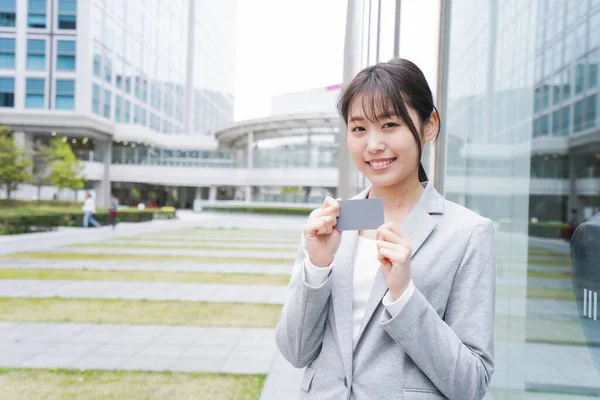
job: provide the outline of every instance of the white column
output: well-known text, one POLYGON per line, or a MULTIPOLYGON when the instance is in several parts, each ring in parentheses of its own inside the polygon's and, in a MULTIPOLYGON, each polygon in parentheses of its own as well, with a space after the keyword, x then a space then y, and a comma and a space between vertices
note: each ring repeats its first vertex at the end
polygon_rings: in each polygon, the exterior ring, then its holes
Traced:
POLYGON ((252 187, 250 186, 246 186, 245 189, 245 201, 246 203, 250 203, 251 201, 252 191, 252 187))
POLYGON ((215 186, 211 186, 209 189, 209 201, 211 202, 215 202, 217 198, 217 187, 215 186))
POLYGON ((196 187, 195 195, 195 199, 197 200, 201 200, 202 198, 202 188, 200 187, 196 187))
POLYGON ((251 169, 253 166, 253 143, 254 141, 253 136, 253 132, 248 132, 247 143, 247 168, 251 169))
POLYGON ((98 182, 94 185, 94 189, 96 192, 96 197, 95 199, 97 207, 107 208, 109 204, 111 188, 110 173, 110 168, 112 157, 112 142, 110 139, 102 142, 98 140, 95 147, 95 151, 103 155, 103 166, 104 168, 102 180, 98 182))
POLYGON ((25 150, 29 151, 33 149, 33 136, 30 134, 25 133, 25 132, 20 131, 18 132, 13 132, 13 136, 15 145, 19 148, 25 149, 25 150))

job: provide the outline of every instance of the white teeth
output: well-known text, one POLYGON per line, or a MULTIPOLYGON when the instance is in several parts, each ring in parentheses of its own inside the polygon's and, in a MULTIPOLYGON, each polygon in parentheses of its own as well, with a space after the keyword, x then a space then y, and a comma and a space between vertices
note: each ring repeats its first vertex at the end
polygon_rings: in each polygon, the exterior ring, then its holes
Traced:
POLYGON ((380 168, 390 164, 393 160, 385 160, 387 161, 383 161, 371 162, 370 164, 375 167, 378 168, 380 168))

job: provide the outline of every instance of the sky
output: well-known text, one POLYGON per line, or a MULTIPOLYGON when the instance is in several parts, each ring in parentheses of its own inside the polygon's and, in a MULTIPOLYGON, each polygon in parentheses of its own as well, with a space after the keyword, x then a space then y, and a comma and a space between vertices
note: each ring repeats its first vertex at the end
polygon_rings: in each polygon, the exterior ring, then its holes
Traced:
MULTIPOLYGON (((235 121, 269 116, 271 96, 341 83, 343 67, 343 54, 347 0, 238 0, 236 38, 235 121)), ((439 0, 402 0, 400 56, 411 60, 421 67, 435 92, 438 38, 439 0)))

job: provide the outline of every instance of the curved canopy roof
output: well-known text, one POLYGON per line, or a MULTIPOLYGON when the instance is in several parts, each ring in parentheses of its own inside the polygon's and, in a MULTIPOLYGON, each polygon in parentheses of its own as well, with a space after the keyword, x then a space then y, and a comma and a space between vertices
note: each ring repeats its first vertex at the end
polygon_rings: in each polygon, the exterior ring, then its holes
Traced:
POLYGON ((312 113, 310 114, 291 114, 279 115, 258 119, 242 121, 233 124, 217 131, 215 136, 221 146, 232 148, 246 147, 247 143, 248 133, 253 132, 254 141, 274 138, 278 138, 305 135, 337 134, 342 121, 336 113, 312 113))

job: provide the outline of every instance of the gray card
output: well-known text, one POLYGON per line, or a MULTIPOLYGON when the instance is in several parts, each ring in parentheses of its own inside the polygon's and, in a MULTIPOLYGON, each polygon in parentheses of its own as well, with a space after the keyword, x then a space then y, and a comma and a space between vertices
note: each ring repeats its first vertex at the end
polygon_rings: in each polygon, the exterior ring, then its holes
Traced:
POLYGON ((342 200, 338 201, 340 208, 340 214, 337 221, 337 229, 342 230, 366 230, 379 228, 384 222, 384 218, 383 199, 361 199, 359 200, 342 200))

